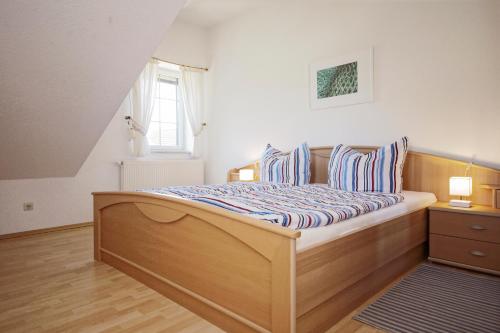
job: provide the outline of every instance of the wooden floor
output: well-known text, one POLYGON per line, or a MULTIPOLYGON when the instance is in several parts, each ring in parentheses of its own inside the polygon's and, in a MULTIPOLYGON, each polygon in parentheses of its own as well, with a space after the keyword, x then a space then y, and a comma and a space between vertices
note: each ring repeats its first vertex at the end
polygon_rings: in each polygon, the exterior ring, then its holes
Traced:
MULTIPOLYGON (((84 227, 23 238, 0 240, 0 332, 177 332, 223 332, 216 327, 168 299, 108 265, 94 262, 92 255, 92 227, 84 227)), ((340 332, 373 333, 381 331, 353 320, 351 314, 329 330, 329 333, 340 332)))

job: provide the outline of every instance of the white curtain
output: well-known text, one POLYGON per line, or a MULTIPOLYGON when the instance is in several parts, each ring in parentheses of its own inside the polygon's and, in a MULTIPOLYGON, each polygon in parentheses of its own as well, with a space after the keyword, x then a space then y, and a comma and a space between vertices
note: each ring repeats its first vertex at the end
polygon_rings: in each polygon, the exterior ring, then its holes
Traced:
POLYGON ((202 143, 201 136, 205 125, 203 118, 203 72, 200 70, 182 66, 180 66, 180 86, 185 112, 194 137, 192 147, 187 147, 193 157, 197 158, 202 155, 202 143))
POLYGON ((150 60, 142 72, 129 93, 131 119, 129 121, 129 127, 133 144, 132 149, 135 156, 144 156, 150 153, 149 143, 146 136, 152 116, 154 104, 154 94, 157 88, 158 80, 158 61, 154 60, 150 60))

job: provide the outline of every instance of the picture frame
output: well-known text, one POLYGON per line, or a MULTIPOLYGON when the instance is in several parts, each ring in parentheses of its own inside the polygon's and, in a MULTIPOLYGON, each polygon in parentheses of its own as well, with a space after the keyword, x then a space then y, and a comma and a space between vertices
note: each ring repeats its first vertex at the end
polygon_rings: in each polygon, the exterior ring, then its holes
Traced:
POLYGON ((310 64, 310 105, 311 109, 324 109, 371 102, 373 101, 373 46, 365 50, 331 58, 320 60, 310 64))

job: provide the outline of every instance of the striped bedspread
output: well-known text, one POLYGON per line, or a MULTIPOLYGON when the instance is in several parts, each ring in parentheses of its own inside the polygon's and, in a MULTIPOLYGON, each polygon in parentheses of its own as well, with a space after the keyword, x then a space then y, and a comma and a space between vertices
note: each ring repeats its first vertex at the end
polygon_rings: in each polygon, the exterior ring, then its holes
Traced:
POLYGON ((286 184, 254 183, 233 183, 224 185, 189 186, 183 187, 170 187, 144 191, 150 193, 175 196, 220 207, 243 215, 277 224, 293 229, 304 229, 325 226, 336 223, 401 202, 405 198, 400 194, 391 194, 375 192, 348 192, 331 188, 324 184, 316 184, 297 186, 286 184))
POLYGON ((259 191, 259 192, 281 188, 289 188, 293 186, 292 184, 260 182, 232 182, 234 183, 211 185, 175 186, 145 190, 140 190, 143 192, 147 192, 166 195, 172 195, 184 198, 192 198, 204 196, 236 196, 240 194, 259 191))

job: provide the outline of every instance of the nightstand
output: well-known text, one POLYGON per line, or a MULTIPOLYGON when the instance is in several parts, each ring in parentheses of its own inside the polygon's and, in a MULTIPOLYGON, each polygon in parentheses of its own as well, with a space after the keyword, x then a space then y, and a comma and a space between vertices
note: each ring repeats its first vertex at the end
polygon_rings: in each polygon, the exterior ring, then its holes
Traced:
POLYGON ((470 208, 450 207, 447 202, 438 202, 430 207, 429 246, 429 260, 437 262, 485 272, 493 274, 500 275, 500 210, 487 206, 474 205, 470 208))

